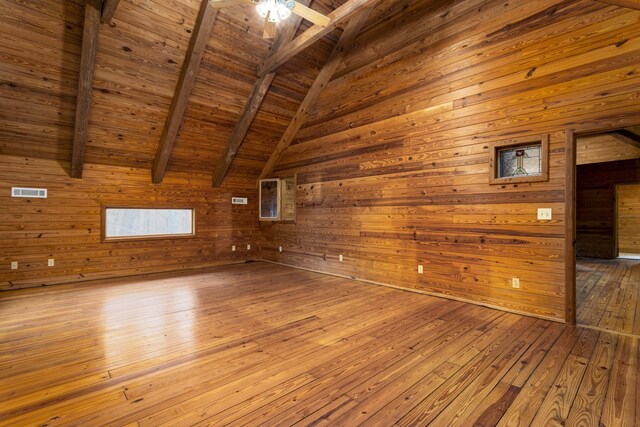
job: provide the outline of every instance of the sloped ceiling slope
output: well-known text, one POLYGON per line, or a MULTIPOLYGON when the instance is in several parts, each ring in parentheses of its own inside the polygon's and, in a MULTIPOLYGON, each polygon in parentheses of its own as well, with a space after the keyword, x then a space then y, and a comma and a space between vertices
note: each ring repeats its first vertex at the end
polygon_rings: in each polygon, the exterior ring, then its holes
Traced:
MULTIPOLYGON (((151 169, 199 8, 201 0, 122 0, 110 25, 101 25, 92 95, 92 101, 85 163, 91 163, 151 169)), ((68 161, 72 145, 84 10, 84 0, 3 0, 0 4, 0 82, 0 153, 68 161)), ((263 23, 250 4, 221 9, 201 65, 168 170, 211 173, 251 91, 258 63, 267 56, 272 42, 262 38, 263 23)), ((247 182, 255 179, 342 32, 340 28, 282 66, 227 176, 230 181, 247 182)), ((379 2, 371 21, 384 20, 390 12, 401 11, 407 0, 386 0, 379 2)), ((316 0, 310 6, 323 13, 330 13, 346 0, 316 0)), ((311 26, 304 20, 299 33, 311 26)))

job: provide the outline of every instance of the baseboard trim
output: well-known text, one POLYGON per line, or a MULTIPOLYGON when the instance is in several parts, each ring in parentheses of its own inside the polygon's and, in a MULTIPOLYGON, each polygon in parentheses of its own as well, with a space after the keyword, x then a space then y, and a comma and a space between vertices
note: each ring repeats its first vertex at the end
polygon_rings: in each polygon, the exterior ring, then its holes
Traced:
POLYGON ((189 271, 204 270, 217 267, 222 267, 232 265, 242 264, 255 260, 248 259, 242 260, 226 262, 210 262, 192 266, 163 269, 152 271, 137 272, 134 274, 95 275, 90 275, 83 277, 63 278, 53 279, 49 281, 45 281, 28 283, 20 283, 13 285, 9 282, 0 282, 0 292, 3 292, 22 289, 44 288, 52 286, 70 285, 85 282, 96 282, 100 281, 121 279, 131 277, 158 275, 175 273, 183 271, 189 271))
POLYGON ((565 320, 549 316, 539 315, 532 313, 511 309, 496 305, 449 295, 433 292, 399 286, 341 274, 328 272, 284 263, 265 259, 255 260, 284 266, 331 276, 338 277, 379 286, 435 297, 467 303, 505 312, 551 321, 559 323, 566 324, 565 320))

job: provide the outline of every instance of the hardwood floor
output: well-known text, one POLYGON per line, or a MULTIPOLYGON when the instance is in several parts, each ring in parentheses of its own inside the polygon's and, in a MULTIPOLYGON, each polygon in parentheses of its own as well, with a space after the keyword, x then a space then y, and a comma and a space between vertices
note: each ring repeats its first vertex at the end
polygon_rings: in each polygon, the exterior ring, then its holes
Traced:
POLYGON ((587 326, 628 334, 633 334, 640 338, 640 260, 622 259, 604 259, 582 258, 577 261, 576 282, 577 312, 577 323, 582 326, 587 326))
POLYGON ((462 303, 264 263, 254 263, 174 275, 170 274, 0 292, 0 402, 0 424, 7 426, 41 425, 124 426, 247 425, 286 426, 290 425, 453 426, 578 425, 627 426, 640 425, 638 338, 579 328, 462 303))

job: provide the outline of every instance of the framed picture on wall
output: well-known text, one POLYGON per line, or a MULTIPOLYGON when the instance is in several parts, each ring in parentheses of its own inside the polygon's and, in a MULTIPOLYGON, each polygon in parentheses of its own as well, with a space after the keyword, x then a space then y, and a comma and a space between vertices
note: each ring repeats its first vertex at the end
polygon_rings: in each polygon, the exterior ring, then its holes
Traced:
POLYGON ((505 140, 495 142, 490 145, 490 184, 502 184, 536 182, 548 181, 549 153, 549 135, 539 135, 538 136, 524 137, 505 140))

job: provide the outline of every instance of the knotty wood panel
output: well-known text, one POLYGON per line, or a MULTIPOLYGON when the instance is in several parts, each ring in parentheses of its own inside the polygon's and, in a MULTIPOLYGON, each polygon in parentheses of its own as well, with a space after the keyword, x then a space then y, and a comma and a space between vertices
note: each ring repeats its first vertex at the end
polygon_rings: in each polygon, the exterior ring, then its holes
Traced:
POLYGON ((638 185, 623 185, 617 186, 616 202, 617 204, 617 212, 618 248, 620 253, 635 254, 640 254, 640 180, 638 185))
POLYGON ((49 160, 28 159, 1 155, 0 161, 0 289, 44 285, 94 278, 120 276, 149 272, 186 269, 241 261, 256 257, 259 242, 256 236, 257 194, 255 187, 244 188, 224 187, 214 190, 210 187, 210 174, 192 174, 170 173, 163 185, 150 185, 149 170, 85 164, 84 178, 78 181, 67 178, 68 165, 49 160), (101 205, 145 207, 195 207, 196 236, 192 238, 162 239, 100 243, 101 205), (49 189, 47 199, 10 198, 11 186, 42 187, 49 189), (249 205, 231 205, 231 196, 249 197, 249 205), (10 261, 19 261, 19 270, 10 270, 10 261), (55 258, 55 267, 47 267, 48 258, 55 258), (252 244, 252 251, 246 251, 246 244, 252 244), (230 251, 232 244, 237 246, 237 252, 230 251))
POLYGON ((637 424, 638 338, 574 327, 448 300, 409 293, 265 263, 257 263, 178 274, 165 274, 0 293, 0 332, 7 349, 1 354, 0 425, 132 425, 147 426, 174 425, 284 426, 301 425, 460 426, 483 425, 586 425, 631 426, 637 424))
POLYGON ((270 260, 449 296, 556 319, 564 319, 565 155, 565 128, 634 125, 640 112, 640 15, 638 11, 585 0, 501 1, 497 0, 419 1, 408 3, 404 14, 394 15, 364 31, 311 112, 308 121, 284 155, 273 176, 298 174, 298 224, 260 224, 264 235, 263 256, 270 260), (513 185, 488 185, 488 144, 505 138, 550 134, 549 182, 513 185), (553 208, 553 221, 537 221, 538 207, 553 208), (521 289, 512 289, 511 277, 520 277, 521 289), (424 265, 425 274, 417 274, 417 265, 424 265))
MULTIPOLYGON (((199 8, 201 0, 130 0, 120 2, 111 22, 100 27, 85 159, 87 163, 151 169, 199 8)), ((72 144, 83 28, 84 0, 6 0, 0 6, 0 105, 0 153, 5 154, 68 161, 72 144)), ((213 168, 255 80, 258 63, 268 55, 272 41, 262 39, 263 22, 252 5, 240 5, 221 10, 208 43, 168 170, 202 173, 213 168)), ((247 184, 257 177, 276 143, 332 49, 342 30, 337 29, 281 69, 231 170, 229 181, 247 184)), ((311 7, 323 13, 328 13, 341 5, 343 0, 315 0, 311 7)), ((385 10, 389 11, 398 0, 385 0, 385 10)), ((305 31, 310 25, 305 21, 299 31, 305 31)))
POLYGON ((576 248, 578 256, 604 258, 615 258, 617 254, 617 248, 614 222, 616 205, 615 198, 615 185, 632 182, 640 182, 640 160, 626 160, 628 161, 611 162, 583 165, 577 167, 576 218, 576 248))
POLYGON ((640 159, 640 149, 625 143, 608 134, 597 134, 595 135, 581 136, 577 138, 577 165, 633 159, 640 159))

